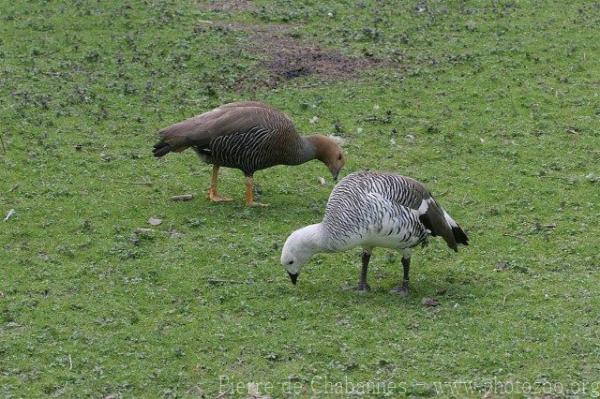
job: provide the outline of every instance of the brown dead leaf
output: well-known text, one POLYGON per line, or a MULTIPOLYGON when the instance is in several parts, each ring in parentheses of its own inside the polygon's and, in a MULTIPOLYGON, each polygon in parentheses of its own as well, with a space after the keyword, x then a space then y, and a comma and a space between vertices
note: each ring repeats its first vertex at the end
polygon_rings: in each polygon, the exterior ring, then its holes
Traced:
POLYGON ((510 268, 510 264, 507 262, 501 261, 496 264, 495 269, 497 271, 502 271, 506 270, 510 268))
POLYGON ((134 231, 135 234, 139 236, 145 237, 149 237, 153 235, 155 231, 154 229, 148 228, 136 228, 134 231))
POLYGON ((421 302, 422 304, 423 305, 429 307, 434 307, 439 305, 439 301, 434 298, 424 297, 421 302))

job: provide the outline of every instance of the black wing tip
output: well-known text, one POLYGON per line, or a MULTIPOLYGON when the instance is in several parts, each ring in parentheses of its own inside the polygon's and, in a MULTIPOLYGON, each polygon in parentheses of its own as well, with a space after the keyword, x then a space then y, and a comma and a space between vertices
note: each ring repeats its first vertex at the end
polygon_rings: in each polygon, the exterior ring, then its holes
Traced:
POLYGON ((459 227, 452 227, 452 231, 454 236, 457 243, 462 244, 466 246, 468 246, 468 238, 464 231, 459 227))

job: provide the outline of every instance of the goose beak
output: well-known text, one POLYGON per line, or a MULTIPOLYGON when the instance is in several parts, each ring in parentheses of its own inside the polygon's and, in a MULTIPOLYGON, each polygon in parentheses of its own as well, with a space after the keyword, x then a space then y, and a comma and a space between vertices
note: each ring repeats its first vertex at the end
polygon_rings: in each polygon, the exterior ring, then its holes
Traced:
POLYGON ((338 180, 339 170, 335 170, 337 171, 332 171, 332 177, 334 182, 337 182, 338 180))
POLYGON ((289 275, 291 280, 294 285, 296 285, 298 276, 298 273, 289 273, 288 271, 288 275, 289 275))

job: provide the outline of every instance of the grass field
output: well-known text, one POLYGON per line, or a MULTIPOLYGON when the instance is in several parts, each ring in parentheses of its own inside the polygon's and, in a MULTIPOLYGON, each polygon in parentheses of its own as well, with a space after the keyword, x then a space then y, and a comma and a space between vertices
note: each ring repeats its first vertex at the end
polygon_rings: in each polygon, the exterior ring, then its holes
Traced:
POLYGON ((90 1, 0 3, 0 220, 14 208, 14 215, 0 224, 0 397, 248 397, 247 383, 259 383, 257 393, 274 397, 483 397, 591 397, 600 395, 600 282, 598 245, 600 204, 600 4, 586 1, 374 1, 296 2, 90 1), (278 261, 282 244, 291 230, 320 220, 332 184, 324 166, 316 161, 297 167, 275 167, 254 175, 270 208, 250 209, 243 206, 243 175, 234 169, 222 172, 221 192, 234 197, 234 203, 215 205, 204 199, 211 169, 190 152, 156 161, 150 151, 159 128, 239 98, 266 101, 288 113, 303 133, 337 134, 346 138, 347 165, 342 175, 361 169, 390 170, 422 180, 467 232, 472 244, 454 255, 440 239, 413 254, 410 296, 405 299, 387 293, 402 277, 400 257, 390 250, 375 251, 370 270, 371 293, 359 295, 352 290, 358 280, 359 250, 315 257, 294 287, 278 261), (171 202, 171 195, 197 194, 191 202, 171 202), (423 298, 437 298, 439 307, 423 306, 423 298), (159 226, 148 226, 151 216, 163 220, 159 226), (327 177, 327 186, 318 185, 317 176, 327 177))

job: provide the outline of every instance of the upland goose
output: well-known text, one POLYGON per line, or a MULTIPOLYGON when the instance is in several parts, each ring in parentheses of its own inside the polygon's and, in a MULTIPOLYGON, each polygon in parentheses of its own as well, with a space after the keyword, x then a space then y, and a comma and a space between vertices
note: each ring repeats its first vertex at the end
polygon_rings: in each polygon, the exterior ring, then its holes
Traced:
POLYGON ((209 199, 215 202, 230 201, 231 199, 218 195, 217 184, 218 171, 221 166, 240 169, 246 175, 246 202, 248 206, 264 205, 254 201, 253 190, 253 175, 255 171, 278 165, 298 165, 314 159, 322 161, 329 169, 335 181, 345 162, 343 151, 334 139, 322 135, 300 136, 291 120, 282 112, 264 103, 248 101, 229 103, 202 114, 175 124, 159 131, 161 139, 154 147, 153 154, 157 157, 161 157, 170 152, 181 152, 191 146, 206 163, 213 164, 212 178, 208 194, 209 199))
POLYGON ((422 184, 408 177, 393 174, 376 172, 357 172, 347 176, 335 186, 329 198, 324 217, 321 223, 310 225, 295 231, 288 237, 282 251, 281 262, 291 278, 292 283, 296 283, 301 268, 315 253, 343 251, 358 246, 363 247, 362 260, 362 268, 358 287, 358 291, 368 291, 367 276, 368 263, 374 247, 402 249, 403 282, 392 291, 404 295, 408 295, 408 288, 411 248, 419 244, 425 245, 429 236, 441 236, 453 250, 457 251, 457 244, 468 245, 468 237, 458 224, 441 207, 422 184))

